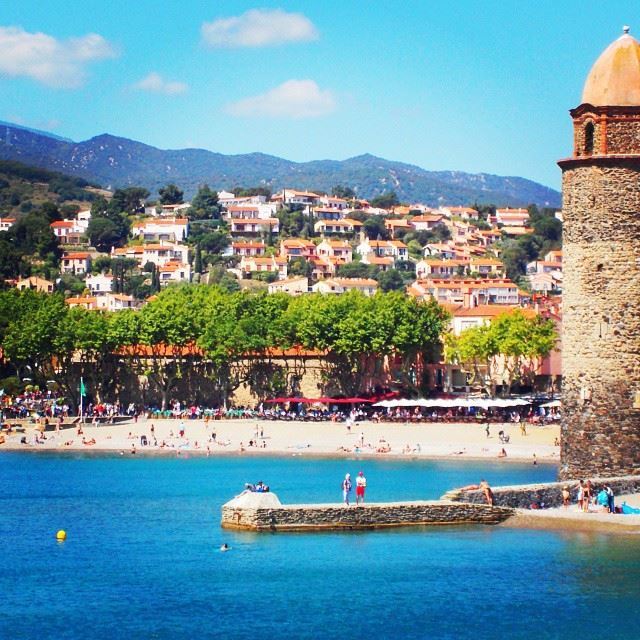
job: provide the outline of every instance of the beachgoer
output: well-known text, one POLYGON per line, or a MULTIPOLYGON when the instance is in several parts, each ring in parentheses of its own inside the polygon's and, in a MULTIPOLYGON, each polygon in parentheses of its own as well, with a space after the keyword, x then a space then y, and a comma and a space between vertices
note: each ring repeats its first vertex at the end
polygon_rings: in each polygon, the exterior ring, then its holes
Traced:
POLYGON ((223 543, 220 548, 220 551, 223 552, 229 551, 231 548, 226 544, 228 543, 223 543))
POLYGON ((537 464, 537 457, 535 453, 533 455, 533 465, 536 466, 537 464))
POLYGON ((494 497, 491 489, 489 484, 486 480, 482 479, 479 484, 479 488, 482 490, 488 505, 493 506, 494 502, 494 497))
POLYGON ((364 503, 365 499, 365 491, 367 483, 366 478, 361 470, 356 479, 356 504, 364 503))
POLYGON ((577 502, 579 510, 584 510, 584 484, 582 480, 580 480, 577 489, 578 489, 577 498, 577 502))
POLYGON ((564 486, 562 490, 562 493, 563 505, 565 509, 569 507, 570 503, 570 491, 568 486, 564 486))
POLYGON ((610 485, 606 484, 604 488, 607 495, 608 505, 607 503, 609 513, 615 513, 615 503, 613 490, 611 489, 610 485))
POLYGON ((593 489, 591 481, 587 480, 584 486, 583 499, 583 509, 586 513, 589 511, 589 507, 593 493, 593 489))
POLYGON ((507 457, 507 453, 505 449, 503 448, 502 448, 498 455, 498 457, 507 457))
POLYGON ((490 436, 490 427, 488 421, 485 425, 485 429, 486 437, 489 438, 490 436))
POLYGON ((341 486, 343 493, 343 500, 346 505, 349 506, 350 495, 352 488, 351 478, 349 473, 346 473, 345 478, 342 482, 341 486))

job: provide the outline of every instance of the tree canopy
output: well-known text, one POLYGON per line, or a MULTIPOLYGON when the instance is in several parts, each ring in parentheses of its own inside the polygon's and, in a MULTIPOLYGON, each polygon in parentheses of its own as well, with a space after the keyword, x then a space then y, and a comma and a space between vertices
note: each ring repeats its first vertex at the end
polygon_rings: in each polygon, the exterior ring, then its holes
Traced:
MULTIPOLYGON (((439 341, 447 315, 436 303, 421 303, 396 292, 367 297, 356 291, 338 296, 309 295, 297 297, 263 292, 228 291, 220 286, 186 285, 166 289, 140 310, 127 310, 111 314, 68 307, 61 296, 15 291, 0 292, 0 309, 12 309, 0 322, 0 344, 8 362, 16 368, 28 365, 40 384, 52 377, 60 379, 71 399, 78 400, 74 382, 81 374, 88 378, 101 398, 115 399, 128 375, 145 376, 152 391, 165 402, 178 380, 206 379, 222 403, 238 385, 247 384, 261 397, 270 392, 269 378, 291 382, 299 372, 271 363, 270 350, 298 347, 318 353, 327 392, 353 394, 361 390, 366 380, 374 379, 392 365, 394 377, 414 386, 412 372, 439 341), (146 344, 149 352, 132 347, 146 344), (166 357, 168 346, 173 356, 166 357)), ((196 387, 193 382, 193 395, 189 400, 195 401, 196 387)))
POLYGON ((530 384, 535 376, 537 359, 546 357, 553 350, 558 338, 554 322, 536 315, 532 317, 518 308, 510 312, 506 312, 496 317, 489 323, 466 329, 457 336, 452 333, 445 335, 445 358, 449 363, 461 365, 464 371, 469 374, 472 383, 480 385, 493 395, 497 386, 502 384, 504 391, 510 391, 514 383, 530 384))

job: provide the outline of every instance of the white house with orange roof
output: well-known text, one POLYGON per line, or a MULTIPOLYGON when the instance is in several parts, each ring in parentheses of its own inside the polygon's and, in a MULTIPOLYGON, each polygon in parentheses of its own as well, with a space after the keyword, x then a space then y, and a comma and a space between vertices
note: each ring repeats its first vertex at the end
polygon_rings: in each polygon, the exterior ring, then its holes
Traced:
POLYGON ((316 220, 337 221, 343 218, 345 211, 336 208, 322 207, 313 207, 313 215, 316 220))
POLYGON ((189 262, 188 255, 189 248, 185 245, 161 242, 157 244, 147 244, 142 246, 143 251, 142 256, 141 266, 144 266, 147 262, 151 262, 160 268, 168 263, 180 263, 184 264, 189 262))
POLYGON ((61 273, 65 274, 82 275, 90 271, 92 259, 91 254, 87 252, 76 252, 74 253, 67 253, 62 256, 61 263, 61 273))
POLYGON ((332 277, 337 273, 338 267, 345 263, 343 259, 329 256, 317 256, 309 258, 308 262, 310 262, 312 266, 312 278, 315 280, 319 280, 332 277))
POLYGON ((470 257, 469 262, 469 271, 484 277, 502 277, 505 271, 503 262, 495 258, 487 257, 470 257))
POLYGON ((172 204, 165 204, 159 203, 150 207, 145 207, 145 215, 152 216, 169 216, 180 217, 185 215, 192 204, 188 203, 172 204))
POLYGON ((478 211, 470 207, 446 205, 439 207, 439 211, 444 215, 450 218, 454 217, 458 217, 464 220, 471 220, 469 219, 477 220, 480 216, 478 211))
POLYGON ((255 205, 264 204, 266 201, 266 196, 258 194, 250 196, 236 196, 232 192, 220 191, 218 194, 218 203, 226 210, 229 206, 242 205, 255 205))
POLYGON ((0 217, 0 232, 9 230, 12 225, 16 223, 16 218, 12 217, 0 217))
POLYGON ((248 202, 234 205, 230 205, 226 207, 226 217, 230 219, 264 219, 275 218, 277 211, 277 205, 274 203, 252 203, 248 202))
POLYGON ((132 309, 136 307, 136 301, 134 297, 126 294, 112 293, 108 293, 104 296, 97 296, 98 308, 113 312, 128 309, 132 309))
POLYGON ((353 290, 359 291, 368 296, 374 295, 377 291, 378 285, 375 280, 367 278, 344 278, 336 277, 322 280, 312 286, 312 291, 323 294, 341 294, 353 290))
POLYGON ((135 259, 142 267, 142 262, 144 250, 143 245, 131 245, 133 246, 119 247, 112 247, 110 255, 112 259, 122 258, 135 259))
POLYGON ((161 265, 157 265, 159 279, 161 287, 172 283, 185 282, 190 282, 191 278, 191 267, 189 263, 178 259, 165 262, 161 265))
POLYGON ((111 255, 112 258, 128 258, 135 259, 141 268, 149 262, 153 263, 156 267, 160 267, 170 262, 189 263, 188 254, 189 248, 185 245, 163 241, 159 242, 118 248, 112 248, 111 255))
POLYGON ((235 241, 230 244, 229 255, 240 256, 264 256, 266 249, 266 245, 260 241, 235 241))
POLYGON ((502 239, 502 234, 500 230, 490 229, 492 230, 477 230, 475 233, 479 244, 484 247, 487 247, 502 239))
POLYGON ((562 250, 551 250, 544 255, 544 260, 548 262, 553 262, 557 263, 561 265, 563 260, 563 254, 562 250))
POLYGON ((268 291, 270 294, 277 293, 286 293, 290 295, 300 295, 308 293, 309 289, 309 281, 307 277, 301 277, 294 277, 276 281, 268 284, 268 291))
POLYGON ((131 231, 133 237, 141 237, 146 241, 165 241, 182 242, 188 235, 188 229, 189 223, 187 218, 165 217, 167 218, 154 218, 133 223, 131 231))
POLYGON ((376 267, 382 271, 386 271, 393 268, 395 264, 395 259, 390 256, 378 256, 373 253, 369 253, 361 257, 361 262, 364 264, 371 265, 376 267))
POLYGON ((558 270, 547 272, 537 272, 528 275, 528 278, 531 290, 536 293, 542 293, 546 295, 556 292, 562 291, 563 285, 563 276, 562 271, 558 270))
POLYGON ((408 259, 408 248, 406 244, 398 240, 371 240, 366 236, 357 247, 356 250, 362 257, 372 254, 379 257, 392 257, 396 261, 408 259))
POLYGON ((85 281, 87 287, 93 296, 100 296, 105 295, 113 290, 113 276, 108 274, 101 273, 97 274, 87 274, 85 281))
POLYGON ((352 261, 352 249, 350 243, 344 240, 324 239, 316 246, 316 255, 323 257, 337 258, 347 263, 352 261))
POLYGON ((230 232, 233 237, 250 236, 259 236, 263 234, 279 234, 279 218, 232 218, 229 220, 230 228, 230 232))
POLYGON ((416 276, 418 279, 437 278, 449 278, 462 276, 468 274, 469 270, 469 260, 459 259, 453 259, 443 260, 435 258, 426 258, 416 263, 416 276))
POLYGON ((286 280, 288 271, 287 262, 285 258, 273 256, 253 257, 243 256, 240 263, 239 268, 244 277, 248 276, 252 273, 276 273, 279 279, 286 280))
POLYGON ((495 214, 490 214, 488 217, 488 222, 494 225, 498 225, 498 224, 510 227, 526 227, 529 220, 529 210, 522 208, 506 208, 502 209, 496 209, 495 214))
POLYGON ((384 222, 385 229, 389 232, 392 238, 395 238, 398 231, 402 231, 406 232, 413 231, 413 227, 411 222, 405 218, 400 218, 396 219, 385 219, 384 222))
POLYGON ((316 255, 316 246, 312 241, 301 238, 288 238, 280 242, 280 248, 279 253, 280 257, 289 260, 295 258, 302 258, 307 259, 316 255))
POLYGON ((272 197, 272 201, 282 205, 302 205, 308 213, 311 207, 320 204, 320 195, 316 193, 307 191, 300 191, 292 189, 284 189, 279 193, 273 196, 272 197))
POLYGON ((67 239, 73 234, 79 234, 81 231, 75 220, 63 219, 65 220, 58 220, 50 223, 50 227, 56 237, 60 243, 67 243, 67 239))
POLYGON ((447 243, 428 243, 423 250, 424 257, 439 257, 443 259, 457 259, 464 256, 464 252, 456 248, 455 245, 447 243))
POLYGON ((444 222, 445 218, 442 214, 424 214, 412 217, 410 221, 411 226, 417 231, 429 231, 433 229, 444 222))
POLYGON ((98 309, 98 299, 94 296, 74 296, 65 299, 65 303, 71 308, 79 307, 88 310, 93 310, 98 309))
POLYGON ((520 295, 517 285, 507 278, 497 279, 472 279, 460 278, 438 279, 432 278, 430 279, 418 280, 409 287, 408 292, 419 299, 433 298, 440 303, 459 304, 468 308, 484 304, 509 305, 518 305, 520 301, 520 295))
POLYGON ((349 208, 349 204, 346 199, 341 198, 334 196, 325 195, 321 195, 318 199, 318 203, 320 207, 328 209, 341 211, 349 208))
MULTIPOLYGON (((520 307, 513 305, 506 305, 485 304, 472 307, 458 307, 452 314, 452 319, 451 324, 454 335, 460 335, 461 332, 467 329, 488 324, 493 319, 503 314, 511 312, 515 309, 520 309, 520 307)), ((522 311, 531 315, 535 315, 535 311, 527 310, 522 311)))
POLYGON ((360 231, 363 227, 363 223, 357 220, 347 218, 343 218, 339 220, 318 220, 314 225, 314 231, 323 235, 339 234, 337 235, 353 234, 360 231))

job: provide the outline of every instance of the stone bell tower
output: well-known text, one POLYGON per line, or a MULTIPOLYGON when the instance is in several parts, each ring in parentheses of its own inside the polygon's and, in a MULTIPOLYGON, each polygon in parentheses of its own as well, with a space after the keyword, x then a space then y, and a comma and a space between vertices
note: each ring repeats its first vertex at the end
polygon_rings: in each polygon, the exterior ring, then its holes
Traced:
POLYGON ((563 209, 564 227, 563 250, 563 334, 562 338, 563 402, 561 476, 565 478, 640 474, 640 43, 629 34, 626 26, 623 35, 612 43, 597 60, 587 77, 580 106, 570 111, 574 129, 573 157, 559 162, 563 175, 563 209))

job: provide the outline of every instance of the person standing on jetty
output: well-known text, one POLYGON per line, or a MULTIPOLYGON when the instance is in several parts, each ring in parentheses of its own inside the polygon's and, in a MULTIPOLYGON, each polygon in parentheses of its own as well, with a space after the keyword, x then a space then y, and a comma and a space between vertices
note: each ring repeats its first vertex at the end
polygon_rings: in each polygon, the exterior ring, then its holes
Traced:
POLYGON ((365 491, 367 483, 366 478, 361 470, 356 479, 356 504, 359 505, 360 503, 364 504, 365 498, 365 491))
POLYGON ((351 478, 349 473, 347 473, 342 483, 343 499, 344 503, 348 506, 350 505, 350 494, 352 489, 352 485, 351 478))

